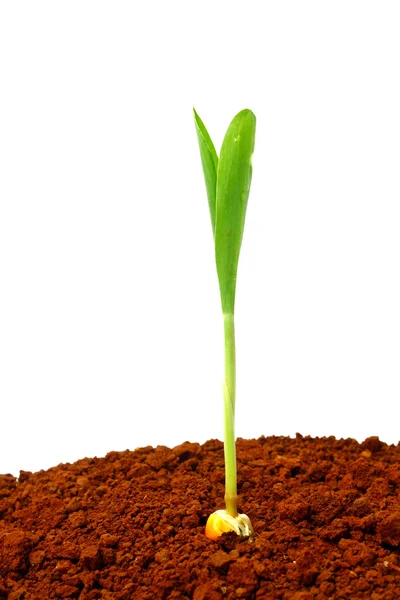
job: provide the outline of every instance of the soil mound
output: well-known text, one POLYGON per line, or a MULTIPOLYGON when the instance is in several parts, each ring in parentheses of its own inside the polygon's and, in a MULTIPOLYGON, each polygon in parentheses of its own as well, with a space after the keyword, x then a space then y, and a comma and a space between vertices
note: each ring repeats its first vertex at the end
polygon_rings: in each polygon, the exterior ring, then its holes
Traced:
POLYGON ((204 528, 208 514, 223 506, 224 486, 224 460, 222 442, 211 440, 202 445, 187 442, 171 449, 162 446, 110 453, 104 458, 85 459, 35 473, 21 471, 18 480, 10 475, 0 475, 0 598, 10 600, 46 600, 64 598, 134 600, 227 600, 240 599, 275 600, 353 599, 392 600, 400 596, 400 445, 390 446, 371 436, 361 444, 351 439, 311 438, 297 434, 296 438, 272 437, 237 441, 239 509, 250 517, 255 530, 254 540, 240 539, 234 534, 224 534, 216 544, 205 537, 204 528))

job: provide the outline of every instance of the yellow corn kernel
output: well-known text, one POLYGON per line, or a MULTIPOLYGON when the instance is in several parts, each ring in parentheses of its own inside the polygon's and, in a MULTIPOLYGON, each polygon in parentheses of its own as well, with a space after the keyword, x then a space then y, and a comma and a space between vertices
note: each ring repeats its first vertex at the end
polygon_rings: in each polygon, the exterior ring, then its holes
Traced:
POLYGON ((208 519, 206 524, 205 533, 210 540, 215 541, 224 533, 231 531, 233 531, 238 535, 243 537, 246 536, 253 536, 254 531, 249 518, 244 514, 239 514, 235 517, 233 517, 224 510, 218 510, 211 514, 208 519))

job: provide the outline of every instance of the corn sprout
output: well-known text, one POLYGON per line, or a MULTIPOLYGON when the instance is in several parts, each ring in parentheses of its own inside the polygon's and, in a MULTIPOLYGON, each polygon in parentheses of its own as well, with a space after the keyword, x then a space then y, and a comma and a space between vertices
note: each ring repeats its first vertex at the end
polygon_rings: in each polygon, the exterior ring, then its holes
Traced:
POLYGON ((207 521, 206 536, 215 541, 223 532, 234 531, 241 536, 252 536, 253 529, 249 518, 244 514, 238 514, 237 503, 236 447, 235 432, 236 366, 234 316, 237 271, 252 173, 251 159, 254 149, 256 118, 250 110, 245 109, 238 113, 232 121, 224 137, 219 159, 209 134, 195 110, 194 115, 205 181, 214 240, 216 264, 220 290, 224 327, 225 371, 223 386, 224 410, 225 499, 226 509, 214 512, 207 521))

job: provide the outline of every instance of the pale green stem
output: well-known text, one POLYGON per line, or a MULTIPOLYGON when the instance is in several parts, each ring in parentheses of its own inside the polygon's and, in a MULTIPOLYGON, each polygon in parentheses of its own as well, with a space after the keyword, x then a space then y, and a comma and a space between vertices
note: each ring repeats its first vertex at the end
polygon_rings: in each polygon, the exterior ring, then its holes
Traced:
POLYGON ((225 502, 227 511, 232 517, 237 517, 237 481, 236 458, 235 421, 236 376, 236 362, 235 341, 234 314, 224 314, 224 334, 225 366, 224 389, 224 444, 225 466, 225 502))

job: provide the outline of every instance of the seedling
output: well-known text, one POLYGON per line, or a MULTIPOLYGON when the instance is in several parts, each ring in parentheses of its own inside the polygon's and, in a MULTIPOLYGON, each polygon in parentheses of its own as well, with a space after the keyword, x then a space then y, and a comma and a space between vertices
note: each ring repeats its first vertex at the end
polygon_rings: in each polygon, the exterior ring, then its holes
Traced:
POLYGON ((237 514, 237 481, 235 423, 236 379, 236 363, 234 317, 237 271, 252 173, 251 159, 254 149, 256 118, 250 110, 246 109, 238 113, 232 121, 224 137, 219 159, 212 141, 201 119, 194 110, 194 116, 206 186, 215 248, 215 255, 224 323, 225 374, 223 384, 224 412, 225 498, 226 509, 217 511, 209 516, 206 526, 206 536, 215 541, 223 532, 234 531, 241 536, 253 535, 253 529, 249 518, 244 514, 237 514))

